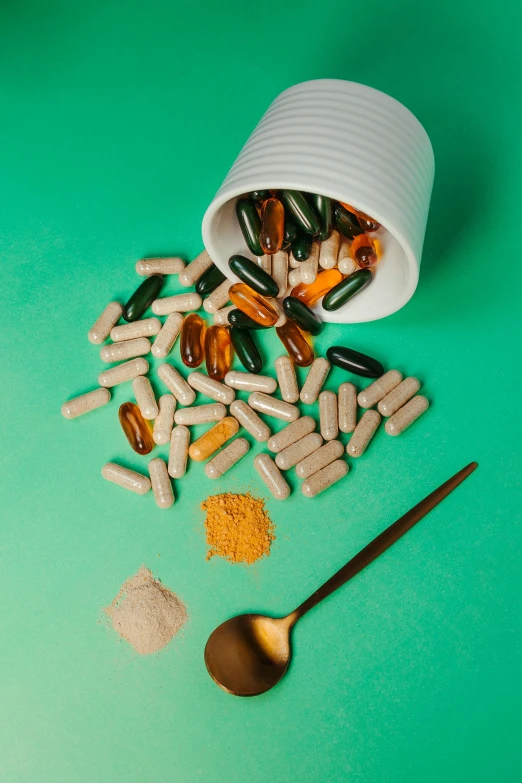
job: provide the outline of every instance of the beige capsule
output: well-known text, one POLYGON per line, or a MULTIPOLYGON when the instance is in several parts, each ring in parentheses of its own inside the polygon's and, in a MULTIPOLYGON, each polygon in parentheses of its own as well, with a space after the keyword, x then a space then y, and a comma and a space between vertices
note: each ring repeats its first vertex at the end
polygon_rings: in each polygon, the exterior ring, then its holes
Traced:
POLYGON ((405 379, 384 397, 379 402, 377 407, 380 414, 386 417, 390 417, 411 399, 418 391, 421 385, 418 379, 414 377, 409 377, 405 379))
POLYGON ((365 411, 355 428, 346 448, 347 453, 354 458, 358 458, 363 454, 374 435, 378 427, 381 420, 380 414, 376 410, 370 409, 365 411))
POLYGON ((185 426, 181 425, 173 428, 170 440, 170 447, 168 467, 168 472, 171 477, 178 479, 182 478, 186 472, 190 439, 190 430, 185 426))
POLYGON ((291 358, 286 355, 278 357, 275 361, 275 367, 282 398, 285 402, 294 403, 299 400, 299 392, 294 364, 291 358))
POLYGON ((339 440, 332 440, 325 444, 301 461, 295 465, 295 469, 298 476, 302 479, 306 479, 319 471, 334 461, 340 458, 344 451, 344 446, 339 440))
POLYGON ((287 317, 280 303, 275 299, 270 299, 270 303, 278 315, 278 319, 274 325, 275 328, 279 327, 283 325, 287 322, 287 317))
POLYGON ((340 241, 340 234, 335 230, 333 230, 329 238, 325 240, 321 243, 319 255, 319 266, 323 269, 333 269, 337 264, 340 241))
POLYGON ((183 322, 183 316, 176 312, 169 315, 165 322, 152 346, 151 351, 156 358, 166 358, 171 351, 180 333, 183 322))
POLYGON ((185 268, 185 261, 178 257, 167 257, 163 258, 145 258, 138 261, 135 267, 137 273, 142 276, 149 276, 153 274, 161 274, 163 275, 178 274, 185 268))
POLYGON ((256 470, 260 477, 276 500, 285 500, 290 494, 290 487, 282 475, 279 469, 268 454, 263 453, 256 456, 253 463, 256 470))
POLYGON ((356 271, 358 267, 355 261, 351 256, 351 244, 348 240, 344 239, 340 243, 337 266, 342 275, 349 275, 356 271))
POLYGON ((128 340, 103 346, 100 351, 100 357, 103 362, 108 363, 112 363, 124 361, 135 357, 145 355, 149 353, 151 348, 151 341, 147 338, 142 337, 131 340, 128 340))
POLYGON ((163 382, 181 405, 190 406, 194 402, 196 395, 194 391, 176 369, 171 365, 167 363, 163 363, 158 368, 158 375, 163 382))
POLYGON ((357 391, 355 385, 349 382, 345 382, 338 387, 338 419, 339 429, 345 433, 351 433, 355 429, 357 421, 357 391))
POLYGON ((132 386, 135 396, 137 404, 144 419, 151 420, 156 418, 159 412, 158 407, 151 384, 148 378, 144 376, 139 376, 132 381, 132 386))
POLYGON ((224 380, 225 384, 235 389, 246 391, 261 391, 267 394, 273 393, 277 387, 277 382, 273 377, 258 375, 245 372, 235 371, 231 371, 226 374, 224 380))
POLYGON ((148 477, 112 462, 108 462, 102 468, 101 473, 104 478, 126 489, 142 495, 147 493, 151 487, 151 482, 148 477))
POLYGON ((205 311, 212 314, 215 313, 226 305, 230 301, 229 290, 233 283, 231 280, 226 279, 207 297, 205 299, 203 303, 203 307, 205 311))
POLYGON ((285 295, 288 284, 288 252, 281 250, 273 255, 272 256, 272 266, 271 275, 273 279, 278 285, 279 289, 278 296, 281 297, 285 295))
POLYGON ((301 486, 301 490, 306 497, 313 498, 346 476, 349 471, 349 466, 345 461, 338 459, 309 477, 301 486))
POLYGON ((232 305, 222 308, 216 311, 213 315, 213 321, 215 325, 230 325, 228 318, 229 315, 232 310, 237 309, 233 303, 232 305))
POLYGON ((285 427, 269 439, 267 445, 271 452, 278 453, 287 447, 315 430, 316 425, 315 420, 308 416, 304 416, 285 427))
POLYGON ((149 461, 148 469, 155 500, 157 506, 163 509, 171 507, 174 503, 174 494, 172 486, 165 461, 160 458, 155 458, 149 461))
POLYGON ((190 407, 183 408, 176 411, 174 416, 174 420, 176 424, 187 426, 216 421, 223 419, 227 413, 225 405, 219 403, 206 404, 190 407))
POLYGON ((272 271, 272 257, 266 254, 265 255, 256 257, 256 262, 260 268, 268 274, 271 275, 272 271))
POLYGON ((261 419, 254 410, 249 407, 243 400, 235 400, 230 406, 230 414, 235 417, 242 426, 259 442, 266 442, 271 435, 271 430, 261 419))
POLYGON ((313 361, 304 384, 301 391, 300 396, 301 401, 306 404, 311 404, 315 403, 324 384, 328 375, 331 366, 327 359, 320 357, 313 361))
POLYGON ((316 432, 312 432, 301 439, 290 445, 276 455, 275 461, 276 465, 282 470, 288 470, 296 465, 301 461, 316 451, 322 446, 323 440, 322 436, 316 432))
POLYGON ((362 408, 370 408, 381 400, 396 387, 400 384, 403 378, 402 374, 396 370, 390 370, 383 375, 358 394, 357 401, 362 408))
POLYGON ((248 441, 244 438, 240 437, 235 439, 207 463, 205 467, 205 473, 208 478, 212 479, 216 479, 220 477, 229 470, 249 451, 250 447, 248 441))
POLYGON ((225 405, 229 405, 235 400, 235 391, 224 384, 207 376, 197 370, 188 374, 187 381, 191 387, 213 400, 223 403, 225 405))
POLYGON ((116 326, 112 328, 110 334, 110 339, 114 342, 120 342, 142 337, 149 337, 157 335, 160 331, 162 327, 161 322, 156 318, 152 317, 116 326))
POLYGON ((179 294, 173 296, 160 298, 153 301, 151 308, 155 315, 168 315, 174 313, 181 313, 198 310, 202 304, 202 297, 198 294, 194 292, 193 293, 179 294))
POLYGON ((321 434, 325 441, 329 441, 335 439, 339 435, 338 417, 338 406, 337 395, 331 391, 322 391, 319 396, 319 405, 320 427, 321 434))
POLYGON ((104 387, 111 387, 133 379, 141 375, 145 375, 149 369, 149 364, 144 358, 136 358, 118 365, 102 372, 98 377, 98 383, 104 387))
POLYGON ((107 388, 101 387, 72 399, 63 404, 61 410, 62 415, 68 419, 72 419, 78 417, 98 408, 103 406, 109 402, 111 398, 111 394, 107 388))
POLYGON ((249 397, 248 402, 249 406, 260 412, 275 418, 288 422, 292 422, 299 418, 300 414, 299 409, 295 406, 260 392, 253 392, 249 397))
POLYGON ((301 281, 305 286, 315 282, 318 272, 319 252, 320 248, 319 243, 314 241, 308 259, 302 262, 300 267, 301 275, 301 281))
POLYGON ((417 395, 390 417, 385 424, 385 430, 387 434, 395 436, 399 435, 405 430, 425 412, 429 406, 429 402, 425 396, 417 395))
POLYGON ((122 315, 123 311, 122 305, 115 301, 111 301, 106 307, 99 317, 88 332, 88 340, 93 344, 101 344, 109 336, 110 332, 122 315))
POLYGON ((300 269, 292 269, 288 275, 288 284, 292 289, 298 286, 301 282, 301 274, 300 269))
POLYGON ((289 257, 289 267, 292 269, 299 269, 302 262, 297 260, 294 255, 293 252, 290 252, 289 257))
POLYGON ((220 448, 224 443, 235 435, 239 429, 238 421, 232 416, 224 418, 216 424, 191 445, 189 449, 189 456, 196 461, 202 461, 208 458, 220 448))
POLYGON ((159 412, 154 422, 153 433, 153 439, 156 444, 161 445, 168 443, 170 441, 174 420, 174 415, 176 408, 176 400, 174 396, 170 394, 163 394, 158 401, 158 406, 159 412))
POLYGON ((212 260, 206 250, 204 250, 179 273, 179 283, 184 287, 189 287, 195 284, 200 278, 213 264, 212 260))

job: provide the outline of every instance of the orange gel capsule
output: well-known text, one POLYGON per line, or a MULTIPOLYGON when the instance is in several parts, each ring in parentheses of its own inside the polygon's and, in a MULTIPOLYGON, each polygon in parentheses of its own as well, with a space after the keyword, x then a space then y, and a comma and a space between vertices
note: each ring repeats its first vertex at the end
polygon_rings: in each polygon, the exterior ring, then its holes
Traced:
POLYGON ((312 349, 300 329, 292 320, 288 319, 285 324, 276 328, 276 332, 279 338, 285 347, 290 357, 296 365, 304 367, 311 365, 314 359, 314 355, 312 349))
POLYGON ((261 325, 265 327, 272 327, 280 317, 268 300, 243 283, 237 283, 232 285, 229 291, 229 298, 237 308, 261 325))
POLYGON ((151 424, 142 417, 139 407, 130 401, 121 405, 119 409, 119 421, 126 437, 132 449, 139 454, 144 455, 150 453, 155 445, 152 435, 151 424))
POLYGON ((232 347, 229 329, 223 326, 218 325, 214 325, 207 328, 205 339, 205 358, 207 371, 210 378, 221 382, 230 369, 232 361, 232 347))
POLYGON ((261 214, 261 219, 262 223, 259 238, 260 244, 265 254, 272 255, 278 252, 282 248, 284 237, 284 208, 281 202, 276 198, 270 198, 263 203, 261 214))
POLYGON ((185 318, 182 326, 180 342, 180 352, 181 358, 184 364, 189 367, 194 368, 199 366, 203 360, 204 356, 204 339, 205 325, 203 319, 197 313, 192 313, 185 318))
POLYGON ((336 268, 320 272, 313 283, 306 285, 302 283, 295 287, 291 292, 291 296, 298 298, 300 301, 309 306, 313 305, 325 295, 329 290, 342 281, 343 277, 340 271, 336 268))
POLYGON ((378 260, 377 249, 374 240, 370 237, 364 234, 360 234, 353 239, 350 251, 351 256, 361 268, 366 268, 374 266, 378 260))
POLYGON ((219 449, 223 444, 237 433, 239 429, 239 422, 233 417, 225 417, 192 444, 189 449, 189 454, 190 458, 196 461, 202 461, 206 459, 219 449))
POLYGON ((344 208, 356 215, 363 230, 369 232, 377 231, 380 227, 381 224, 376 221, 365 213, 361 211, 356 209, 352 206, 343 202, 339 202, 344 208))

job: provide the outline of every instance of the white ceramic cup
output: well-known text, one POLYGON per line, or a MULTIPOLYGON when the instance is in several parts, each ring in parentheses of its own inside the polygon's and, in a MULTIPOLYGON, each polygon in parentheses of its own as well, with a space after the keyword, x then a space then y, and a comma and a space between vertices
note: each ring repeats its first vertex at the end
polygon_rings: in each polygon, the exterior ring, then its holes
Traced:
POLYGON ((247 248, 236 218, 235 203, 242 194, 261 189, 293 189, 325 195, 352 205, 371 216, 386 229, 379 237, 383 250, 374 280, 370 286, 336 311, 328 312, 318 305, 315 309, 324 321, 343 323, 367 322, 390 315, 406 304, 416 289, 434 173, 433 150, 426 131, 409 110, 390 96, 367 86, 342 80, 324 79, 301 83, 282 92, 271 104, 243 148, 205 214, 202 227, 204 245, 217 266, 232 280, 239 280, 229 269, 228 260, 234 253, 254 258, 247 248))

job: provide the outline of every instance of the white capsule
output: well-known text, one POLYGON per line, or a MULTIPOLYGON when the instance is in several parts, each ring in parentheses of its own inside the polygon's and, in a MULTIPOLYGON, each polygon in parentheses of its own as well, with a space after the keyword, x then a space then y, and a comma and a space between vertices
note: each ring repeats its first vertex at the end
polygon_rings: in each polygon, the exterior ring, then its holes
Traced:
POLYGON ((164 509, 172 506, 175 500, 172 486, 165 461, 160 458, 155 458, 149 461, 148 467, 152 488, 157 506, 164 509))
POLYGON ((320 392, 325 382, 331 366, 327 359, 320 357, 313 361, 304 384, 301 391, 300 396, 301 401, 306 404, 312 404, 316 402, 320 392))
POLYGON ((194 391, 176 369, 168 363, 164 363, 159 366, 157 371, 160 378, 181 405, 189 406, 194 402, 196 395, 194 391))
POLYGON ((160 298, 153 301, 151 308, 155 315, 168 315, 174 313, 180 313, 198 310, 201 306, 202 302, 201 296, 194 292, 193 293, 179 294, 173 296, 160 298))
POLYGON ((149 369, 149 364, 144 358, 136 358, 104 371, 98 377, 98 383, 104 387, 111 387, 133 379, 141 375, 145 375, 149 369))
POLYGON ((62 415, 68 419, 72 419, 78 417, 98 408, 103 406, 109 402, 111 398, 111 394, 107 388, 101 387, 72 399, 63 404, 61 410, 62 415))
POLYGON ((142 337, 131 340, 127 340, 120 342, 110 344, 102 347, 100 351, 100 357, 103 362, 108 363, 120 362, 126 360, 139 356, 145 355, 149 353, 151 348, 151 341, 147 338, 142 337))
POLYGON ((288 252, 281 250, 280 251, 272 255, 272 264, 271 275, 273 279, 278 285, 279 289, 278 296, 281 297, 285 295, 288 284, 288 252))
POLYGON ((293 252, 290 252, 289 257, 289 267, 292 269, 299 269, 302 262, 297 260, 294 255, 293 252))
POLYGON ((345 382, 339 386, 338 393, 338 417, 339 429, 346 434, 354 431, 357 421, 357 391, 355 385, 349 382, 345 382))
POLYGON ((299 418, 300 414, 299 409, 295 406, 260 392, 253 392, 249 397, 248 402, 249 406, 260 412, 275 418, 288 422, 292 422, 299 418))
POLYGON ((115 463, 109 462, 102 467, 101 473, 104 478, 126 489, 142 495, 147 493, 151 487, 151 483, 149 478, 141 474, 126 468, 115 463))
POLYGON ((139 275, 147 277, 153 274, 161 274, 163 275, 178 274, 185 268, 185 261, 178 257, 167 257, 163 258, 147 258, 139 260, 136 264, 136 271, 139 275))
POLYGON ((347 239, 343 238, 340 244, 337 262, 337 267, 341 273, 346 276, 351 274, 358 269, 356 262, 351 256, 351 244, 347 239))
POLYGON ((153 439, 156 444, 161 445, 168 443, 170 439, 174 421, 174 415, 176 408, 176 400, 174 396, 170 394, 165 394, 159 397, 158 404, 159 412, 154 422, 153 435, 153 439))
POLYGON ((212 260, 205 249, 200 254, 181 271, 179 275, 179 283, 184 287, 189 287, 195 284, 202 276, 213 264, 212 260))
POLYGON ((132 386, 137 404, 144 419, 151 420, 156 418, 159 412, 153 390, 150 382, 148 378, 144 376, 139 376, 132 381, 132 386))
POLYGON ((339 440, 332 440, 322 446, 300 462, 295 467, 296 473, 302 479, 308 478, 330 464, 335 460, 340 458, 344 451, 344 446, 339 440))
POLYGON ((88 340, 93 344, 101 344, 109 335, 112 329, 120 318, 123 312, 123 306, 119 303, 114 301, 109 303, 91 328, 88 333, 88 340))
POLYGON ((168 467, 168 472, 170 476, 177 479, 181 478, 185 475, 188 457, 188 452, 190 440, 190 432, 186 426, 176 426, 172 431, 170 442, 170 447, 168 467))
POLYGON ((220 382, 209 377, 198 371, 194 371, 188 375, 187 380, 190 386, 211 399, 229 406, 235 400, 235 393, 232 389, 220 382))
POLYGON ((271 377, 253 374, 245 372, 235 371, 231 371, 226 374, 224 380, 225 384, 235 389, 252 392, 259 391, 269 394, 273 393, 277 387, 277 381, 271 377))
POLYGON ((301 461, 317 450, 322 446, 323 440, 322 436, 316 432, 312 432, 301 439, 290 445, 277 454, 275 461, 276 465, 282 470, 288 470, 296 465, 301 461))
POLYGON ((403 406, 417 393, 420 388, 420 383, 418 379, 414 377, 409 377, 405 379, 384 397, 378 402, 378 410, 384 417, 390 417, 403 406))
POLYGON ((203 305, 204 310, 209 313, 215 313, 226 305, 230 301, 229 290, 233 283, 231 280, 226 279, 204 300, 203 305))
POLYGON ((325 441, 333 440, 337 437, 339 432, 338 419, 338 408, 337 395, 331 391, 324 391, 319 394, 319 405, 320 427, 321 434, 325 441))
POLYGON ((247 440, 241 437, 235 439, 222 450, 206 464, 205 469, 206 476, 211 479, 216 479, 220 477, 229 470, 249 451, 250 446, 247 440))
POLYGON ((288 277, 288 284, 292 289, 298 286, 301 282, 301 272, 299 268, 293 269, 289 272, 288 277))
POLYGON ((314 420, 308 416, 304 416, 285 427, 269 439, 267 445, 271 452, 278 453, 287 447, 315 430, 316 424, 314 420))
POLYGON ((169 315, 165 322, 152 346, 151 351, 156 358, 166 358, 172 349, 181 330, 183 322, 183 316, 176 312, 169 315))
POLYGON ((318 271, 319 253, 320 248, 319 243, 314 241, 308 259, 302 262, 300 267, 301 273, 301 282, 306 285, 313 283, 316 279, 318 271))
POLYGON ((278 315, 278 319, 274 325, 275 328, 279 327, 283 325, 287 322, 287 317, 280 303, 275 299, 271 299, 270 303, 278 315))
POLYGON ((229 314, 232 310, 237 309, 233 303, 232 305, 222 308, 213 313, 213 321, 215 325, 230 325, 228 318, 229 314))
POLYGON ((256 262, 260 268, 268 274, 271 275, 272 271, 272 257, 266 254, 262 256, 256 257, 256 262))
POLYGON ((301 486, 301 490, 305 496, 311 498, 315 497, 322 492, 347 475, 350 467, 342 460, 336 460, 326 467, 320 470, 308 478, 301 486))
POLYGON ((275 361, 275 367, 282 398, 285 402, 294 403, 299 400, 299 392, 294 363, 288 355, 279 356, 275 361))
POLYGON ((365 411, 355 428, 346 448, 348 454, 355 458, 360 457, 365 451, 369 443, 373 437, 378 427, 381 420, 380 414, 376 410, 370 409, 365 411))
POLYGON ((370 408, 381 400, 391 391, 401 383, 403 376, 398 370, 390 370, 383 375, 358 394, 357 401, 362 408, 370 408))
POLYGON ((142 337, 149 337, 157 335, 160 331, 162 327, 161 322, 156 318, 153 317, 140 320, 113 327, 110 333, 110 339, 114 342, 120 342, 142 337))
POLYGON ((329 238, 321 242, 319 257, 319 266, 323 269, 333 269, 337 264, 340 241, 340 234, 335 230, 333 230, 329 238))
POLYGON ((421 395, 417 395, 390 417, 385 424, 385 430, 387 434, 395 436, 399 435, 406 429, 428 409, 429 405, 427 398, 421 395))
POLYGON ((263 453, 256 456, 253 463, 256 470, 260 477, 276 500, 285 500, 290 494, 290 487, 273 461, 268 454, 263 453))
POLYGON ((174 420, 176 424, 188 426, 208 422, 218 421, 225 417, 227 412, 225 406, 221 403, 213 403, 211 404, 205 404, 197 406, 183 408, 176 411, 174 416, 174 420))
POLYGON ((271 434, 270 428, 261 419, 254 410, 249 407, 243 400, 235 400, 230 406, 230 414, 236 418, 241 425, 259 442, 263 442, 267 441, 271 434))

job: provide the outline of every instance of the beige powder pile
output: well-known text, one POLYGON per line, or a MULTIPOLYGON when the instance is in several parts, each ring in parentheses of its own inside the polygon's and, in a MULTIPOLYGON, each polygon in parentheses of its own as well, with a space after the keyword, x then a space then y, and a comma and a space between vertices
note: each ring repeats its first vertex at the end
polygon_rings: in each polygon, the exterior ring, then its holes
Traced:
POLYGON ((157 652, 166 646, 187 620, 187 613, 183 602, 173 593, 156 580, 148 568, 142 566, 135 575, 126 580, 112 603, 104 610, 111 620, 114 630, 131 644, 139 654, 145 655, 157 652))

